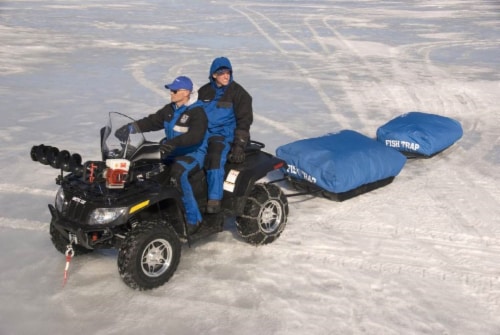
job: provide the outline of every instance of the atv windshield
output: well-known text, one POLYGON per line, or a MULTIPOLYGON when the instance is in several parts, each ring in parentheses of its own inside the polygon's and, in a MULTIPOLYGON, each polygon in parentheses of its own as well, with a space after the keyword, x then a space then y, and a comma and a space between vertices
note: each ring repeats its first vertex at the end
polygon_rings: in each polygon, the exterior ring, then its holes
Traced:
POLYGON ((129 134, 127 138, 122 140, 116 137, 115 132, 120 128, 129 124, 135 120, 123 114, 116 112, 110 112, 108 123, 105 127, 101 129, 101 148, 103 159, 131 159, 134 155, 139 147, 146 141, 142 133, 129 134))

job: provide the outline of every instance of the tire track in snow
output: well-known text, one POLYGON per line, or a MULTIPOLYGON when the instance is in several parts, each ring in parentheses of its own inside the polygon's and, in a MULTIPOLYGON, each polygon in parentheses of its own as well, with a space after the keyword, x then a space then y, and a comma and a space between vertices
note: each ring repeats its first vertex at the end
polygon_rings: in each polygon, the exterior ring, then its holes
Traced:
MULTIPOLYGON (((130 70, 133 77, 140 85, 154 93, 165 98, 166 92, 163 86, 149 80, 146 75, 145 68, 152 65, 156 64, 160 64, 165 63, 163 59, 158 58, 156 59, 152 59, 138 60, 128 65, 129 70, 130 70)), ((184 73, 184 69, 189 68, 193 66, 193 64, 197 64, 197 61, 193 60, 188 60, 174 65, 170 67, 165 75, 165 81, 169 81, 178 76, 184 73)), ((196 85, 194 85, 194 89, 197 90, 196 85)))
MULTIPOLYGON (((478 102, 465 92, 463 88, 451 74, 433 63, 430 57, 431 52, 444 48, 456 46, 462 46, 462 41, 438 41, 390 47, 388 56, 376 55, 375 60, 382 59, 383 63, 367 59, 358 49, 357 44, 362 42, 351 41, 343 36, 329 21, 337 19, 334 15, 323 18, 323 25, 331 30, 336 39, 334 44, 338 50, 337 53, 349 55, 356 65, 354 68, 338 69, 340 73, 345 72, 348 79, 350 75, 369 74, 365 83, 374 82, 364 90, 360 90, 356 87, 350 88, 347 83, 340 83, 353 108, 357 111, 367 111, 362 102, 387 101, 391 103, 388 109, 403 112, 417 109, 442 114, 450 114, 454 115, 467 113, 478 108, 478 102), (436 80, 447 82, 451 85, 438 85, 436 80), (365 98, 360 99, 360 95, 365 98)), ((489 42, 467 41, 465 45, 490 47, 489 42)))
MULTIPOLYGON (((300 241, 325 239, 316 235, 320 234, 327 237, 324 244, 307 245, 308 251, 298 250, 299 258, 323 259, 324 263, 348 269, 377 272, 383 274, 395 274, 418 279, 451 282, 461 284, 473 295, 481 295, 486 308, 497 314, 500 304, 500 268, 496 262, 500 253, 500 226, 490 224, 500 217, 500 210, 497 205, 499 196, 494 184, 487 183, 490 187, 484 188, 481 181, 473 180, 471 175, 461 170, 455 174, 449 173, 443 187, 429 193, 425 184, 433 181, 424 179, 423 184, 416 178, 412 180, 423 193, 417 200, 422 204, 412 202, 403 217, 394 218, 388 210, 392 207, 385 202, 396 202, 391 206, 404 206, 406 200, 395 197, 384 199, 367 196, 336 204, 336 211, 329 210, 322 205, 315 211, 315 205, 298 201, 290 205, 298 207, 290 218, 288 226, 291 232, 295 228, 293 222, 301 222, 298 234, 300 241), (481 214, 478 218, 491 217, 487 222, 475 218, 475 210, 479 213, 485 209, 469 207, 457 200, 460 196, 457 189, 466 191, 473 199, 483 199, 485 208, 490 212, 481 214), (424 221, 420 222, 418 215, 429 210, 436 211, 424 217, 424 221), (361 214, 358 209, 372 206, 376 209, 361 214), (307 220, 300 219, 304 215, 308 216, 307 220)), ((434 157, 432 163, 446 169, 447 154, 434 157)), ((410 181, 401 187, 415 186, 410 181)))
POLYGON ((234 5, 230 7, 235 11, 246 17, 247 19, 279 52, 285 55, 290 54, 316 55, 317 53, 311 49, 299 39, 296 38, 278 25, 274 20, 272 20, 267 16, 262 13, 250 8, 246 5, 238 9, 242 5, 234 5), (267 24, 272 27, 269 31, 273 30, 277 31, 277 34, 283 37, 281 44, 276 37, 272 37, 265 29, 261 28, 267 24), (299 49, 303 49, 305 51, 289 51, 285 48, 288 46, 294 46, 299 45, 299 49), (261 21, 259 24, 257 17, 260 17, 265 23, 261 21), (291 44, 288 42, 290 39, 293 43, 291 44))
MULTIPOLYGON (((415 263, 401 262, 397 259, 384 258, 384 256, 375 258, 348 256, 341 252, 333 252, 330 250, 319 250, 315 249, 311 252, 298 252, 294 253, 294 257, 308 259, 312 259, 314 263, 322 262, 325 264, 333 264, 341 268, 373 272, 384 274, 407 276, 412 277, 416 276, 424 280, 453 282, 453 283, 465 285, 475 293, 482 295, 487 297, 487 308, 493 312, 498 311, 500 304, 500 277, 496 274, 467 271, 459 269, 432 266, 428 266, 426 261, 422 264, 415 263)), ((398 247, 397 250, 400 253, 402 249, 398 247)))
MULTIPOLYGON (((455 250, 457 255, 462 252, 466 252, 470 255, 484 255, 485 260, 496 259, 498 254, 500 254, 500 237, 494 234, 489 234, 487 231, 484 235, 476 234, 471 234, 467 232, 454 232, 439 230, 440 227, 429 229, 424 226, 398 226, 375 224, 364 224, 354 225, 352 221, 340 220, 334 215, 325 215, 315 222, 311 221, 308 227, 302 227, 313 233, 320 231, 334 232, 335 237, 340 233, 346 236, 360 236, 374 241, 387 243, 408 245, 412 243, 416 243, 422 247, 429 248, 431 253, 435 253, 435 247, 452 251, 455 250)), ((460 262, 460 259, 445 258, 444 263, 449 264, 451 259, 452 264, 461 265, 466 264, 473 265, 467 261, 460 262)), ((399 246, 397 249, 405 250, 405 247, 399 246)), ((436 258, 441 258, 443 253, 440 253, 436 258)), ((429 256, 427 251, 425 256, 429 256)), ((402 261, 406 260, 403 256, 402 261)), ((404 217, 401 221, 405 221, 404 217)), ((422 259, 425 261, 426 257, 422 259)))
POLYGON ((27 187, 20 187, 19 185, 11 184, 0 184, 0 193, 20 194, 41 195, 46 196, 55 197, 55 192, 52 190, 39 189, 27 187))
MULTIPOLYGON (((48 231, 49 223, 46 222, 36 221, 25 219, 20 219, 4 217, 0 217, 0 228, 11 229, 16 229, 38 231, 48 231)), ((52 190, 39 189, 26 187, 20 187, 19 185, 2 183, 0 186, 0 193, 10 195, 14 194, 39 196, 50 197, 52 200, 56 193, 52 190)))
POLYGON ((304 138, 301 134, 291 129, 284 125, 282 121, 275 121, 259 114, 254 113, 253 117, 261 122, 262 122, 278 130, 279 132, 297 140, 304 138))
MULTIPOLYGON (((332 223, 333 220, 329 217, 325 217, 323 221, 324 225, 328 225, 332 230, 339 231, 347 235, 354 234, 360 234, 372 238, 392 240, 396 240, 404 242, 417 241, 425 243, 429 243, 448 247, 466 249, 473 251, 480 251, 486 248, 488 252, 500 253, 500 238, 496 237, 472 235, 465 233, 454 233, 445 231, 417 228, 419 227, 403 229, 395 227, 381 229, 375 225, 371 226, 364 225, 354 229, 351 223, 332 223)), ((318 223, 313 224, 318 225, 318 223)))
MULTIPOLYGON (((500 253, 500 237, 493 235, 480 236, 449 230, 440 230, 441 225, 428 230, 424 225, 403 224, 403 229, 397 225, 385 224, 378 224, 385 216, 374 217, 374 225, 362 218, 362 223, 356 224, 356 217, 345 220, 341 219, 345 215, 349 216, 360 204, 346 204, 348 208, 338 208, 343 211, 339 214, 323 215, 322 211, 316 214, 319 220, 306 220, 307 226, 301 225, 298 240, 302 241, 326 239, 328 243, 308 244, 304 250, 300 242, 289 257, 303 259, 312 259, 312 263, 322 262, 335 267, 385 274, 402 276, 418 280, 451 282, 463 285, 471 294, 485 296, 482 300, 488 309, 494 313, 498 312, 500 305, 500 272, 496 262, 500 253), (322 237, 316 237, 320 233, 322 237)), ((311 209, 304 208, 297 216, 289 219, 289 231, 294 231, 293 221, 302 222, 300 215, 310 216, 311 209)), ((373 204, 369 199, 366 203, 373 204)), ((406 222, 404 217, 400 220, 406 222)), ((294 243, 293 239, 288 243, 294 243)))
POLYGON ((426 194, 430 196, 438 207, 446 208, 448 215, 452 217, 457 226, 465 233, 477 236, 500 236, 500 209, 498 205, 500 202, 500 196, 498 191, 494 185, 494 181, 488 182, 476 181, 469 171, 464 168, 459 173, 453 174, 448 172, 448 181, 438 189, 429 187, 424 187, 426 194), (479 204, 478 207, 468 205, 467 199, 474 199, 474 204, 479 204), (481 217, 489 217, 491 222, 481 222, 481 217), (461 194, 466 190, 466 197, 461 194), (483 211, 489 211, 488 215, 483 211), (448 197, 443 197, 444 193, 448 197), (492 225, 495 221, 497 225, 492 225))
POLYGON ((15 219, 4 217, 0 217, 0 229, 3 228, 13 229, 20 230, 25 230, 38 231, 49 232, 49 223, 24 219, 15 219))
MULTIPOLYGON (((480 295, 485 297, 482 301, 487 309, 494 313, 498 312, 500 305, 500 274, 493 270, 472 270, 449 263, 447 258, 439 257, 432 249, 425 245, 428 241, 416 241, 404 238, 395 239, 389 236, 380 236, 380 234, 369 234, 346 229, 342 231, 350 235, 353 241, 359 242, 365 240, 367 244, 376 241, 381 245, 371 252, 365 248, 359 249, 347 246, 345 242, 333 242, 327 245, 316 244, 307 246, 308 250, 294 250, 288 257, 294 258, 288 261, 293 264, 293 259, 308 259, 314 264, 323 264, 331 270, 331 266, 345 269, 394 276, 401 276, 409 278, 414 281, 441 281, 462 285, 474 295, 480 295)), ((498 254, 498 248, 487 251, 477 248, 482 256, 496 259, 498 254)), ((436 240, 431 240, 431 244, 435 247, 436 240)))
POLYGON ((300 65, 296 58, 303 59, 314 59, 320 64, 328 66, 328 64, 324 64, 325 56, 313 50, 300 40, 288 32, 273 20, 264 14, 249 8, 249 6, 233 5, 231 8, 246 18, 265 39, 274 46, 276 50, 284 56, 293 65, 320 97, 328 111, 329 117, 342 127, 347 127, 352 121, 352 117, 347 117, 337 109, 337 104, 329 95, 323 87, 323 84, 306 68, 300 65), (292 44, 281 42, 277 39, 281 36, 288 39, 286 41, 292 40, 292 44), (292 50, 288 50, 291 46, 303 49, 303 51, 292 50), (276 31, 276 35, 271 34, 272 31, 276 31))
POLYGON ((157 94, 157 95, 164 96, 165 91, 161 89, 159 85, 151 81, 146 77, 144 69, 148 66, 158 63, 158 60, 146 59, 148 60, 139 60, 133 63, 128 65, 129 68, 133 77, 140 85, 157 94))
MULTIPOLYGON (((322 25, 331 32, 336 39, 331 42, 335 49, 335 53, 342 63, 352 63, 356 66, 337 67, 336 71, 340 80, 335 83, 340 86, 352 111, 351 115, 361 115, 365 114, 367 110, 376 108, 378 113, 382 113, 387 109, 390 116, 392 110, 394 110, 398 101, 412 99, 400 95, 390 90, 388 86, 394 84, 394 79, 387 71, 387 67, 379 64, 380 57, 374 58, 379 61, 370 60, 359 51, 355 44, 341 34, 339 30, 335 28, 331 22, 338 17, 329 15, 321 19, 322 25), (349 79, 358 77, 367 77, 361 82, 355 79, 353 83, 349 79), (379 107, 385 103, 392 104, 387 106, 379 107)), ((363 120, 363 124, 377 122, 376 118, 373 119, 363 120)), ((393 55, 384 57, 382 60, 393 59, 393 55)), ((373 127, 376 127, 380 124, 374 124, 373 127)))
MULTIPOLYGON (((383 207, 384 199, 365 199, 366 203, 354 204, 362 207, 368 203, 377 208, 382 208, 382 212, 372 211, 376 216, 372 221, 366 219, 366 215, 354 213, 343 205, 338 208, 338 213, 321 216, 318 222, 312 222, 308 228, 312 230, 323 229, 328 229, 341 232, 347 236, 354 234, 368 237, 376 241, 397 239, 408 243, 415 242, 426 248, 435 259, 441 259, 445 265, 453 264, 460 267, 480 267, 485 269, 495 267, 492 260, 497 259, 500 252, 500 225, 492 224, 500 218, 500 209, 497 205, 500 201, 500 196, 493 182, 474 180, 466 168, 456 173, 447 171, 447 180, 436 188, 435 181, 414 179, 416 184, 407 183, 406 187, 416 188, 420 189, 421 194, 408 209, 405 215, 396 219, 385 213, 384 209, 390 210, 389 206, 383 207), (482 200, 480 206, 466 206, 469 198, 482 200), (418 219, 419 213, 426 213, 430 210, 434 211, 422 221, 418 219), (352 223, 359 217, 362 224, 357 225, 352 223), (427 182, 432 183, 434 187, 426 187, 427 182), (463 196, 462 190, 466 190, 467 196, 463 196), (489 217, 487 221, 483 221, 483 217, 489 217)), ((447 159, 445 155, 434 157, 440 159, 434 163, 447 159)), ((397 201, 394 206, 404 206, 404 201, 397 201)), ((440 169, 446 169, 445 160, 440 169)), ((474 205, 478 200, 473 200, 474 205)))
POLYGON ((487 107, 478 105, 482 103, 475 100, 464 91, 463 83, 459 83, 451 73, 440 67, 435 65, 431 58, 431 53, 447 48, 473 46, 484 46, 486 42, 474 41, 447 41, 438 41, 406 45, 396 48, 400 54, 402 59, 412 59, 416 61, 421 60, 424 68, 413 71, 405 71, 402 67, 401 63, 397 62, 397 58, 393 59, 392 66, 395 71, 407 73, 404 87, 409 94, 413 94, 415 100, 419 106, 424 106, 428 110, 433 110, 439 113, 452 114, 467 114, 471 111, 487 107), (448 83, 448 85, 437 85, 433 78, 439 78, 440 81, 448 83), (422 97, 432 97, 432 99, 426 98, 422 97))

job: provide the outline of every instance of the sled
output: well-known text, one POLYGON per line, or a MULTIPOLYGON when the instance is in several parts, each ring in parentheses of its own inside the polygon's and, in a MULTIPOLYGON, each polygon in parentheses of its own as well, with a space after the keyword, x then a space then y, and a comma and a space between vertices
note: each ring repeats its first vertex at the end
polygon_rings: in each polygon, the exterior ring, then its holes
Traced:
POLYGON ((288 197, 292 197, 306 195, 320 196, 333 201, 341 202, 388 185, 394 181, 395 177, 390 177, 374 182, 362 185, 349 191, 337 193, 328 191, 316 185, 305 180, 301 180, 289 176, 277 181, 287 181, 298 193, 285 194, 288 197))
POLYGON ((284 160, 287 164, 283 179, 293 186, 300 193, 288 194, 287 197, 302 195, 319 195, 331 200, 342 201, 390 184, 403 168, 407 159, 430 158, 439 154, 452 145, 462 137, 463 131, 459 122, 453 119, 439 115, 420 112, 409 112, 395 118, 378 128, 376 141, 352 130, 344 130, 340 132, 319 137, 301 140, 278 147, 276 151, 276 156, 284 160))
POLYGON ((428 158, 433 157, 448 148, 461 138, 463 134, 463 130, 459 122, 451 118, 429 113, 417 112, 410 112, 401 115, 391 120, 377 129, 377 140, 385 145, 401 152, 409 158, 428 158))
POLYGON ((283 169, 284 177, 293 187, 302 192, 291 196, 309 194, 318 194, 332 200, 342 201, 390 184, 402 169, 406 161, 406 157, 398 151, 392 149, 373 139, 351 130, 344 130, 337 133, 328 134, 323 136, 301 140, 278 147, 275 156, 287 162, 287 168, 283 169))

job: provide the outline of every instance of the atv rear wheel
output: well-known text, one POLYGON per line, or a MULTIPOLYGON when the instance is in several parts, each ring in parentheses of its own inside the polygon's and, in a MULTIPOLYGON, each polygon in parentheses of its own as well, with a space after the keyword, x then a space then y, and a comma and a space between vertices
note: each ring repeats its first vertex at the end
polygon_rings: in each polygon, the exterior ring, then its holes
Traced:
POLYGON ((271 243, 279 237, 286 225, 288 213, 288 205, 287 198, 279 187, 273 184, 255 184, 246 202, 242 216, 236 217, 236 227, 241 237, 247 242, 255 245, 271 243))
POLYGON ((124 282, 133 289, 144 290, 152 289, 160 286, 167 282, 172 276, 176 270, 180 260, 181 250, 181 245, 178 236, 169 226, 156 222, 149 222, 131 231, 122 244, 119 250, 118 259, 118 270, 124 282))
MULTIPOLYGON (((54 246, 57 250, 63 254, 66 254, 68 243, 69 245, 69 240, 64 237, 54 226, 52 221, 49 228, 50 237, 51 235, 51 240, 54 246)), ((74 252, 73 256, 77 256, 89 253, 93 251, 92 249, 88 249, 79 245, 72 244, 72 247, 74 252)))

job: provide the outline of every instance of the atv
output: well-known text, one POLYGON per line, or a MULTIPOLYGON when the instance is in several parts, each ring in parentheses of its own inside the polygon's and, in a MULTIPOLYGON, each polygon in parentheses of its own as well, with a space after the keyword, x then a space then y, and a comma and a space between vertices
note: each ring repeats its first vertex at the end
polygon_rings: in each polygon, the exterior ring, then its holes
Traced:
POLYGON ((117 265, 119 273, 124 282, 133 289, 144 290, 156 288, 167 282, 173 275, 180 261, 182 244, 191 244, 212 234, 223 231, 226 219, 230 217, 234 218, 236 230, 243 240, 253 245, 268 244, 277 239, 285 228, 289 209, 286 196, 278 186, 271 182, 258 182, 270 172, 287 166, 284 161, 262 150, 265 145, 252 140, 245 150, 246 158, 242 164, 227 164, 221 213, 205 214, 207 201, 207 186, 205 170, 201 169, 192 172, 189 178, 203 218, 200 228, 193 234, 189 236, 184 214, 181 189, 170 179, 170 167, 161 162, 158 141, 147 141, 143 133, 131 134, 125 142, 114 137, 114 131, 123 125, 135 121, 122 113, 110 112, 108 124, 100 131, 102 160, 82 162, 80 154, 41 144, 32 147, 30 153, 32 160, 61 170, 55 181, 60 187, 56 195, 54 204, 48 206, 52 217, 49 230, 52 242, 56 249, 62 253, 78 256, 99 249, 118 249, 117 265))

